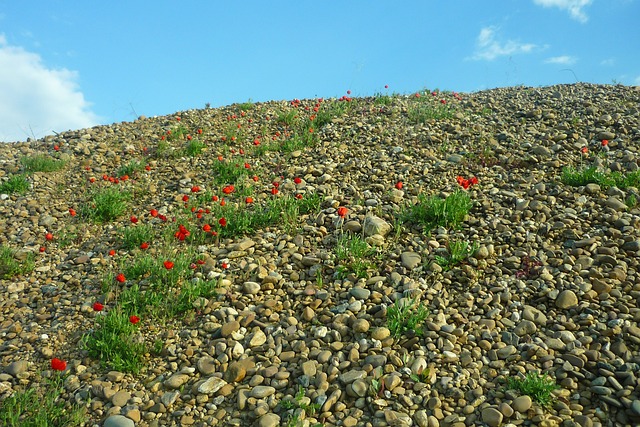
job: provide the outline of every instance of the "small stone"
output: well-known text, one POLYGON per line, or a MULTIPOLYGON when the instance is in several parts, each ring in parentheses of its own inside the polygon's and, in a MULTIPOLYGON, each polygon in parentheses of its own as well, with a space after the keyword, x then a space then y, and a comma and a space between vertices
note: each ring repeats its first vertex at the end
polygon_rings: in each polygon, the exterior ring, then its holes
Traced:
POLYGON ((640 416, 640 400, 636 400, 633 400, 631 404, 631 409, 636 415, 640 416))
POLYGON ((243 287, 243 293, 253 295, 258 294, 261 288, 261 285, 255 282, 249 281, 248 282, 244 282, 243 287))
POLYGON ((526 335, 530 335, 536 332, 537 328, 536 324, 530 320, 521 320, 518 324, 513 331, 516 335, 521 337, 526 335))
POLYGON ((240 328, 240 324, 239 322, 234 320, 226 323, 221 327, 221 331, 220 332, 222 337, 226 338, 230 336, 233 333, 239 330, 240 328))
POLYGON ((204 356, 199 359, 196 363, 197 370, 201 375, 208 376, 214 373, 216 365, 215 364, 215 359, 209 356, 204 356))
POLYGON ((259 329, 253 334, 249 340, 249 347, 255 347, 263 345, 267 341, 267 337, 263 331, 259 329))
POLYGON ((357 287, 356 287, 349 289, 349 293, 355 298, 359 300, 364 300, 368 299, 371 293, 369 289, 357 287))
POLYGON ((276 427, 280 425, 280 418, 281 417, 276 414, 270 413, 269 413, 262 415, 255 423, 256 427, 276 427))
POLYGON ((201 382, 197 387, 197 392, 201 394, 206 394, 208 395, 213 394, 219 390, 228 383, 224 380, 217 377, 211 377, 201 382))
POLYGON ((275 393, 276 389, 274 387, 268 386, 257 386, 252 389, 250 393, 251 397, 260 398, 264 398, 269 396, 275 393))
POLYGON ((372 338, 380 341, 385 339, 389 337, 391 333, 390 330, 386 327, 378 327, 372 331, 371 336, 372 338))
POLYGON ((28 367, 28 362, 23 360, 19 360, 11 363, 7 366, 5 368, 5 372, 10 375, 14 377, 27 371, 28 367))
POLYGON ((122 390, 117 392, 112 396, 111 401, 114 406, 118 406, 121 407, 125 406, 130 398, 131 398, 131 394, 126 391, 122 390))
POLYGON ((105 427, 135 427, 134 421, 122 415, 110 415, 105 421, 103 425, 105 427))
POLYGON ((163 394, 160 398, 161 403, 166 407, 171 407, 175 402, 180 395, 180 392, 176 390, 172 391, 170 391, 163 393, 163 394))
POLYGON ((369 322, 365 319, 358 319, 353 323, 352 327, 354 332, 359 333, 365 333, 369 330, 370 326, 369 322))
POLYGON ((605 204, 606 206, 618 211, 626 211, 627 209, 627 205, 622 201, 616 197, 611 197, 606 200, 605 204))
POLYGON ((421 264, 422 260, 420 255, 415 252, 403 252, 401 255, 401 262, 407 269, 412 270, 421 264))
POLYGON ((363 229, 365 236, 372 236, 377 234, 383 236, 383 237, 390 231, 391 227, 385 220, 376 216, 367 216, 364 221, 363 225, 363 229))
POLYGON ((521 395, 523 396, 519 396, 515 399, 513 401, 511 405, 514 410, 521 413, 525 413, 526 412, 531 408, 532 404, 532 400, 530 396, 526 395, 521 395))
POLYGON ((164 382, 165 387, 172 389, 177 389, 179 388, 186 383, 189 379, 189 375, 177 373, 175 374, 174 374, 166 380, 164 382))
POLYGON ((498 427, 502 422, 503 418, 503 414, 499 410, 495 408, 490 407, 484 409, 481 414, 482 416, 482 421, 486 423, 490 427, 498 427))
POLYGON ((562 309, 566 309, 574 307, 578 305, 578 299, 575 293, 571 290, 563 290, 558 296, 555 302, 556 307, 562 309))

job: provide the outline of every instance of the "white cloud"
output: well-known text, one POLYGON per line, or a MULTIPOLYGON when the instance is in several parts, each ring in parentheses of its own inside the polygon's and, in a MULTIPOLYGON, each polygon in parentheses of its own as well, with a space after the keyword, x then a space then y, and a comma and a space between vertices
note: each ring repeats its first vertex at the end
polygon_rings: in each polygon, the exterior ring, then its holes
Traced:
POLYGON ((587 16, 582 9, 587 6, 591 4, 593 0, 533 0, 535 4, 545 7, 556 7, 562 10, 567 10, 572 18, 584 23, 588 21, 588 17, 587 16))
POLYGON ((99 124, 99 117, 92 112, 77 84, 78 73, 65 69, 55 69, 47 68, 38 54, 27 51, 21 47, 9 45, 4 35, 0 33, 0 116, 0 142, 22 141, 34 136, 38 138, 56 131, 89 127, 99 124))
POLYGON ((640 75, 636 77, 634 81, 634 85, 639 86, 640 86, 640 75))
POLYGON ((611 66, 615 65, 615 58, 609 58, 602 60, 600 63, 601 66, 611 66))
POLYGON ((571 56, 565 55, 560 56, 547 58, 544 62, 549 64, 570 65, 574 64, 576 62, 576 58, 571 56))
POLYGON ((476 51, 472 58, 478 60, 488 60, 490 61, 500 56, 507 56, 520 53, 528 53, 533 51, 537 46, 534 44, 527 43, 527 44, 511 40, 507 40, 506 42, 500 42, 495 39, 496 27, 491 26, 482 28, 476 40, 476 51))

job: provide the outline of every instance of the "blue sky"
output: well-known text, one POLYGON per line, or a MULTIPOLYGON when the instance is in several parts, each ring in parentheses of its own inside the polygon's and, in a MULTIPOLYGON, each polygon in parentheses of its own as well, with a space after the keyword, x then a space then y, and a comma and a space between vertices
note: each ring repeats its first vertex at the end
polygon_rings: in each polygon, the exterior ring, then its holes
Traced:
POLYGON ((374 0, 278 1, 112 1, 108 2, 47 0, 19 1, 0 0, 0 141, 15 141, 94 125, 133 120, 137 115, 156 116, 188 109, 226 105, 237 102, 319 97, 340 97, 349 89, 355 97, 383 93, 409 93, 426 88, 468 92, 513 85, 542 86, 580 81, 594 83, 640 85, 640 0, 540 0, 378 1, 374 0))

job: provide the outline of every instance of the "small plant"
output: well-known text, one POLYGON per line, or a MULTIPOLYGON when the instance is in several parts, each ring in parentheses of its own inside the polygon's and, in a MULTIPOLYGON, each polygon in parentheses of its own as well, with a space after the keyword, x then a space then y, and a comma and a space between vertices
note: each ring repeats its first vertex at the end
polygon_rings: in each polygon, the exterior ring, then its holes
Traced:
POLYGON ((155 235, 153 226, 149 224, 142 224, 144 225, 131 226, 124 228, 121 232, 122 243, 125 248, 130 250, 133 249, 138 248, 144 243, 148 243, 153 241, 155 235))
POLYGON ((638 205, 638 200, 637 198, 633 193, 626 198, 625 203, 630 210, 638 205))
POLYGON ((138 329, 137 323, 140 318, 127 316, 119 307, 115 307, 103 315, 98 316, 96 320, 97 328, 83 336, 82 343, 83 348, 88 351, 89 356, 99 359, 103 364, 111 369, 127 372, 138 373, 143 367, 143 357, 146 350, 144 342, 136 337, 138 329))
POLYGON ((529 278, 537 276, 540 273, 535 270, 535 268, 543 264, 538 260, 527 255, 524 255, 521 260, 521 269, 516 272, 516 278, 529 278))
POLYGON ((250 110, 255 106, 250 98, 247 102, 242 103, 238 105, 238 107, 241 111, 245 111, 245 112, 250 110))
POLYGON ((93 194, 91 201, 84 204, 81 208, 81 215, 99 223, 104 222, 108 222, 116 219, 124 214, 128 208, 128 201, 130 198, 130 194, 113 187, 108 187, 93 194))
POLYGON ((5 399, 0 406, 0 425, 8 427, 41 427, 45 426, 60 427, 67 426, 71 427, 85 425, 85 409, 69 402, 69 400, 62 397, 64 391, 63 376, 54 373, 52 378, 36 382, 37 385, 23 391, 17 391, 5 399))
POLYGON ((351 271, 357 278, 366 278, 368 270, 375 265, 366 259, 376 254, 377 250, 372 247, 359 236, 354 234, 343 234, 338 239, 336 246, 336 260, 345 263, 338 267, 338 275, 345 277, 351 271))
POLYGON ((128 163, 120 166, 116 172, 117 177, 129 176, 133 176, 135 172, 142 170, 144 167, 140 161, 132 160, 128 163))
POLYGON ((562 170, 561 182, 567 185, 574 186, 583 186, 592 183, 598 184, 602 189, 606 189, 610 187, 615 186, 620 189, 624 189, 628 187, 638 187, 640 184, 640 171, 635 171, 628 174, 624 174, 617 172, 606 173, 598 171, 595 166, 575 170, 577 169, 567 167, 562 170))
POLYGON ((62 169, 65 165, 67 163, 62 160, 55 159, 47 155, 42 154, 42 155, 25 156, 20 159, 20 161, 26 173, 43 172, 53 172, 62 169))
POLYGON ((435 262, 446 270, 450 269, 454 266, 459 264, 464 261, 467 257, 472 255, 477 250, 478 246, 475 242, 471 247, 467 241, 456 241, 448 243, 448 256, 435 255, 435 262))
POLYGON ((421 224, 427 232, 436 227, 440 226, 449 227, 451 226, 456 227, 463 221, 473 204, 467 193, 461 190, 458 190, 443 199, 439 197, 427 197, 421 193, 418 197, 418 203, 407 208, 401 216, 401 220, 421 224))
POLYGON ((194 157, 202 153, 203 150, 205 146, 205 144, 197 139, 192 139, 187 142, 187 144, 185 150, 186 154, 191 157, 194 157))
POLYGON ((408 301, 404 300, 397 301, 387 309, 387 323, 390 331, 395 337, 399 337, 409 331, 414 331, 418 336, 423 332, 420 327, 426 319, 429 313, 428 309, 421 303, 416 304, 415 300, 409 299, 408 301))
POLYGON ((287 427, 297 427, 299 423, 299 415, 293 411, 295 411, 299 409, 307 415, 312 416, 320 409, 320 405, 316 403, 310 403, 308 398, 306 398, 304 389, 301 385, 293 400, 284 400, 280 402, 281 407, 287 411, 292 411, 288 416, 287 427))
POLYGON ((413 381, 418 382, 427 383, 429 380, 430 375, 430 371, 429 368, 425 368, 420 371, 420 372, 411 374, 410 377, 413 381))
POLYGON ((33 253, 27 253, 26 258, 20 261, 15 257, 16 253, 17 252, 6 246, 2 245, 0 248, 0 278, 5 279, 9 279, 15 276, 27 274, 34 270, 34 257, 33 253))
POLYGON ((30 184, 24 174, 18 174, 10 176, 8 180, 0 184, 0 193, 12 194, 15 193, 20 194, 24 194, 30 189, 30 184))
POLYGON ((528 395, 543 406, 549 406, 551 403, 552 391, 559 388, 559 387, 552 378, 547 375, 548 374, 541 375, 537 372, 528 372, 524 378, 518 377, 509 377, 506 381, 508 389, 516 390, 522 394, 528 395))

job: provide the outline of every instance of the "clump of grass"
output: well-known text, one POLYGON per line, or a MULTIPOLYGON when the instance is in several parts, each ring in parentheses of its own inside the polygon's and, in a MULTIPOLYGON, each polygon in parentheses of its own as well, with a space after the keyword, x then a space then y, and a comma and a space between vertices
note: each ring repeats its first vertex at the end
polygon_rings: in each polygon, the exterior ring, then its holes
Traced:
POLYGON ((561 182, 567 185, 574 186, 583 186, 594 182, 604 189, 614 186, 623 189, 630 187, 638 187, 640 184, 640 171, 635 171, 628 174, 623 174, 619 172, 614 172, 606 173, 598 171, 595 166, 578 169, 567 167, 562 170, 561 182))
POLYGON ((537 372, 528 372, 524 378, 516 377, 510 377, 506 379, 508 389, 516 390, 525 395, 529 395, 534 400, 544 406, 548 406, 551 404, 552 392, 559 387, 551 377, 546 374, 541 375, 537 372))
POLYGON ((205 144, 197 139, 192 139, 187 142, 185 149, 185 153, 189 156, 194 157, 201 154, 205 146, 205 144))
POLYGON ((155 236, 154 229, 152 225, 148 224, 140 224, 142 225, 131 226, 124 228, 121 232, 122 243, 125 248, 130 250, 136 248, 140 247, 141 243, 148 243, 152 242, 155 236))
POLYGON ((358 235, 354 234, 343 234, 338 239, 336 246, 336 259, 342 263, 338 270, 339 276, 346 276, 347 272, 351 272, 358 278, 366 278, 368 270, 375 265, 367 258, 377 254, 376 249, 372 247, 358 235))
POLYGON ((133 176, 135 172, 142 170, 144 166, 142 163, 136 160, 132 160, 128 163, 120 166, 116 172, 117 177, 129 176, 133 176))
POLYGON ((454 266, 459 264, 474 253, 478 247, 477 242, 470 246, 468 241, 454 241, 447 244, 448 253, 447 256, 435 255, 435 262, 446 270, 450 269, 454 266))
POLYGON ((123 215, 128 210, 128 201, 131 197, 130 193, 114 187, 109 187, 98 191, 92 195, 91 200, 82 205, 80 212, 82 216, 99 223, 112 221, 123 215))
POLYGON ((63 377, 55 373, 53 378, 38 382, 34 386, 22 391, 17 391, 5 399, 0 406, 0 425, 8 427, 36 427, 51 426, 58 427, 67 426, 71 427, 84 425, 86 409, 70 403, 68 400, 61 398, 64 392, 63 377))
POLYGON ((423 94, 423 96, 413 98, 407 112, 409 121, 413 123, 422 124, 432 120, 438 120, 452 118, 454 113, 448 104, 443 104, 433 97, 432 96, 423 94))
POLYGON ((401 222, 412 222, 423 226, 426 232, 438 226, 449 227, 457 227, 465 218, 473 204, 467 193, 460 190, 458 190, 444 198, 435 196, 429 197, 422 194, 418 195, 418 202, 414 205, 409 206, 401 215, 401 222))
POLYGON ((140 372, 143 366, 143 358, 146 348, 144 342, 136 337, 138 330, 138 325, 133 325, 128 316, 121 308, 116 306, 96 318, 96 329, 84 335, 82 341, 82 347, 88 352, 89 356, 99 359, 104 366, 115 370, 136 373, 140 372))
POLYGON ((62 160, 56 159, 44 154, 39 155, 27 156, 21 158, 20 161, 26 173, 43 172, 52 172, 57 171, 61 169, 65 166, 66 162, 62 160))
POLYGON ((301 420, 301 416, 304 415, 303 420, 307 416, 313 416, 320 409, 320 405, 316 403, 310 403, 310 399, 306 398, 304 389, 301 385, 293 400, 282 400, 279 405, 285 410, 289 412, 286 415, 286 422, 285 426, 290 427, 297 427, 301 420))
POLYGON ((248 169, 244 168, 244 159, 240 158, 235 158, 232 160, 219 160, 213 162, 212 177, 215 185, 223 185, 236 184, 244 177, 248 175, 248 169))
POLYGON ((427 308, 421 303, 417 303, 412 299, 407 300, 401 299, 387 309, 387 320, 388 328, 395 337, 399 337, 409 331, 414 331, 417 335, 421 335, 422 331, 420 327, 424 322, 428 316, 429 312, 427 308))
POLYGON ((238 105, 238 107, 241 111, 245 111, 245 112, 250 110, 255 106, 250 98, 247 102, 242 103, 238 105))
POLYGON ((16 259, 16 251, 6 246, 2 245, 0 248, 0 278, 5 279, 9 279, 16 276, 30 273, 34 268, 34 257, 33 253, 27 253, 25 260, 20 260, 16 259))
POLYGON ((15 193, 20 194, 25 194, 29 190, 30 186, 29 182, 24 174, 16 174, 11 176, 10 176, 8 180, 0 184, 0 193, 13 194, 15 193))

